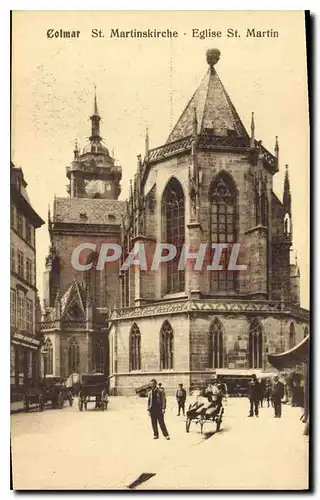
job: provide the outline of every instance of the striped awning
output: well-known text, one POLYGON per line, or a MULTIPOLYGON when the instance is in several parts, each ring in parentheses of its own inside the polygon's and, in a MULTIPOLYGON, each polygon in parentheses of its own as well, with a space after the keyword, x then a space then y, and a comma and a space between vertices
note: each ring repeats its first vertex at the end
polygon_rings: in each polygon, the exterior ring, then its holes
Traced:
POLYGON ((279 370, 292 367, 296 365, 307 361, 309 354, 309 335, 307 335, 301 342, 289 350, 279 354, 268 355, 268 360, 270 364, 279 370))

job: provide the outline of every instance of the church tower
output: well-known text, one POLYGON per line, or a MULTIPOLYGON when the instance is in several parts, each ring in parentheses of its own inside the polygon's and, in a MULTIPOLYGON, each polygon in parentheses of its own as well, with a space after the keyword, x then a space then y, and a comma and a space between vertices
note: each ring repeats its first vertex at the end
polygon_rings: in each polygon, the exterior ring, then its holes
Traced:
POLYGON ((100 133, 100 124, 101 120, 95 94, 89 142, 80 153, 78 143, 75 144, 73 160, 66 170, 69 182, 68 191, 69 197, 54 197, 53 213, 48 215, 48 224, 50 239, 50 247, 44 275, 44 313, 41 325, 42 332, 45 338, 47 357, 42 370, 47 374, 67 376, 74 372, 87 373, 93 370, 108 374, 108 324, 111 311, 120 304, 119 263, 114 261, 101 270, 97 270, 97 262, 102 243, 121 243, 121 224, 124 207, 124 202, 118 200, 122 169, 116 162, 103 142, 100 133), (79 245, 87 245, 77 258, 83 270, 74 267, 72 257, 79 245))
POLYGON ((74 158, 71 164, 66 168, 69 181, 68 192, 71 198, 96 198, 112 200, 117 200, 121 191, 120 186, 120 182, 122 175, 122 167, 117 165, 115 159, 111 156, 100 135, 100 123, 101 119, 98 109, 96 93, 95 92, 94 101, 93 113, 90 118, 91 122, 91 134, 89 138, 89 143, 83 149, 82 154, 80 154, 77 142, 75 143, 74 158))

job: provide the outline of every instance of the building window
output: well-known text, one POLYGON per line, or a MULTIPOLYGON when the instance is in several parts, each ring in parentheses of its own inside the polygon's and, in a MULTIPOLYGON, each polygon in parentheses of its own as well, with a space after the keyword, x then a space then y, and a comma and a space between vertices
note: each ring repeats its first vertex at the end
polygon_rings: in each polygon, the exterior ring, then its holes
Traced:
POLYGON ((26 330, 26 300, 25 296, 22 292, 18 292, 18 299, 17 303, 18 311, 18 325, 16 326, 22 330, 26 330))
POLYGON ((94 349, 93 357, 94 361, 94 371, 97 373, 104 373, 104 346, 102 340, 98 341, 100 342, 96 342, 94 349))
POLYGON ((14 228, 15 228, 16 224, 16 213, 15 206, 13 205, 11 205, 10 217, 11 221, 11 227, 14 228))
POLYGON ((162 203, 162 214, 164 225, 164 234, 165 242, 174 245, 177 251, 176 257, 166 264, 166 287, 165 291, 168 295, 170 293, 185 292, 185 274, 184 270, 178 270, 179 259, 185 240, 185 204, 183 191, 181 185, 176 179, 172 179, 167 186, 163 194, 162 203))
POLYGON ((16 271, 16 267, 15 254, 15 249, 13 245, 11 245, 10 250, 11 266, 11 271, 14 272, 16 271))
POLYGON ((173 331, 171 326, 169 322, 165 321, 161 329, 160 334, 160 369, 173 369, 173 331))
POLYGON ((47 339, 44 346, 46 352, 44 356, 44 375, 53 375, 53 348, 51 339, 47 339))
POLYGON ((26 307, 27 325, 27 330, 29 333, 33 333, 33 304, 32 300, 28 299, 26 299, 26 307))
POLYGON ((217 317, 210 326, 209 337, 209 368, 223 368, 223 328, 220 321, 217 317))
MULTIPOLYGON (((211 271, 211 290, 213 293, 221 291, 227 293, 237 289, 237 272, 233 271, 228 271, 228 266, 233 244, 237 242, 237 200, 236 189, 232 180, 229 176, 222 174, 212 183, 209 196, 210 204, 210 243, 223 243, 228 244, 228 248, 223 249, 219 263, 222 267, 222 270, 216 271, 211 271)), ((212 253, 212 260, 215 255, 212 253)))
POLYGON ((18 213, 17 216, 17 230, 19 235, 23 238, 24 236, 23 225, 24 227, 24 218, 22 214, 20 213, 18 213))
POLYGON ((290 325, 289 340, 289 349, 292 349, 296 344, 296 338, 295 327, 293 322, 292 321, 290 325))
POLYGON ((304 338, 306 338, 309 334, 309 330, 307 326, 306 326, 304 330, 304 338))
POLYGON ((249 368, 262 368, 262 325, 256 320, 252 320, 249 333, 249 368))
POLYGON ((24 256, 22 252, 20 251, 18 251, 18 273, 20 277, 24 278, 24 256))
POLYGON ((141 368, 141 336, 140 331, 136 324, 134 324, 131 329, 130 336, 130 344, 129 348, 130 354, 130 370, 140 370, 141 368))
POLYGON ((68 357, 68 366, 69 374, 74 373, 79 373, 80 361, 80 350, 78 342, 74 339, 73 339, 69 342, 68 357))
POLYGON ((27 258, 26 261, 26 280, 31 284, 33 284, 32 264, 32 262, 31 260, 27 258))
POLYGON ((96 269, 98 261, 99 256, 96 252, 92 252, 87 259, 86 264, 92 264, 91 269, 86 272, 86 285, 90 291, 91 296, 96 307, 103 307, 105 304, 105 294, 106 292, 103 286, 103 276, 104 270, 100 271, 96 269))
POLYGON ((15 327, 16 325, 16 291, 12 289, 10 291, 10 306, 11 322, 11 326, 15 327))
POLYGON ((32 247, 32 226, 29 221, 26 220, 26 240, 32 247))

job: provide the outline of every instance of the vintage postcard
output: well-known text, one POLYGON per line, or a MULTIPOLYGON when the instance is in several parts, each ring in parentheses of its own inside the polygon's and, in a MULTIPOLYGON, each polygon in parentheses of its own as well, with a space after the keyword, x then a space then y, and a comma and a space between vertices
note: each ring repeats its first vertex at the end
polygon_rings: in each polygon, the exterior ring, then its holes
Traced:
POLYGON ((309 121, 307 56, 308 16, 304 11, 13 11, 12 16, 12 67, 11 234, 11 434, 13 490, 309 490, 309 348, 310 326, 309 299, 309 121))

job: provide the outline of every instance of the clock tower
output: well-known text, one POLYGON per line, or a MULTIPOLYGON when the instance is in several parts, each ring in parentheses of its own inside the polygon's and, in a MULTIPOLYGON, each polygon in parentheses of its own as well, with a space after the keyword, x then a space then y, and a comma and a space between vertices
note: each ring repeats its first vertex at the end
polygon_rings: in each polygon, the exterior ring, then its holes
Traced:
POLYGON ((93 114, 90 118, 91 122, 91 134, 89 138, 89 142, 83 149, 81 154, 76 141, 74 152, 74 159, 66 168, 69 184, 67 189, 71 198, 96 198, 114 200, 118 199, 121 190, 120 186, 120 182, 122 175, 122 170, 121 166, 117 165, 115 159, 111 156, 100 135, 100 124, 101 118, 98 111, 97 98, 95 93, 93 114))
POLYGON ((89 373, 93 371, 109 375, 108 333, 110 312, 120 305, 119 261, 110 263, 101 270, 97 268, 97 260, 101 246, 108 241, 121 245, 121 231, 125 202, 119 199, 122 169, 115 161, 104 144, 100 135, 100 117, 95 94, 93 113, 91 117, 91 132, 88 143, 81 152, 76 142, 74 150, 74 159, 67 168, 68 186, 68 197, 55 197, 53 205, 53 214, 48 213, 48 222, 50 245, 44 276, 44 312, 41 324, 41 329, 48 354, 45 370, 47 374, 66 377, 73 373, 89 373), (78 260, 83 267, 74 267, 72 258, 74 250, 81 245, 85 246, 78 260))

